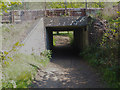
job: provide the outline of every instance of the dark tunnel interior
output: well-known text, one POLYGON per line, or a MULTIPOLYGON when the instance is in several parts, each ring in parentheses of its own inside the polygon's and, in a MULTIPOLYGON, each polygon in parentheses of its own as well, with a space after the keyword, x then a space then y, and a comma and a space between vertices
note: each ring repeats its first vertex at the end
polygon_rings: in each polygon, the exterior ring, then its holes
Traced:
POLYGON ((84 30, 84 27, 48 27, 46 28, 46 32, 47 36, 46 34, 47 38, 46 36, 47 41, 46 39, 47 47, 47 49, 52 51, 52 57, 56 56, 56 55, 60 56, 59 55, 64 57, 64 56, 79 55, 80 51, 81 53, 82 46, 81 41, 84 41, 82 39, 82 35, 81 31, 84 30), (73 33, 73 43, 70 45, 58 46, 54 46, 53 43, 53 32, 57 32, 58 31, 63 31, 61 32, 68 31, 72 31, 73 33))

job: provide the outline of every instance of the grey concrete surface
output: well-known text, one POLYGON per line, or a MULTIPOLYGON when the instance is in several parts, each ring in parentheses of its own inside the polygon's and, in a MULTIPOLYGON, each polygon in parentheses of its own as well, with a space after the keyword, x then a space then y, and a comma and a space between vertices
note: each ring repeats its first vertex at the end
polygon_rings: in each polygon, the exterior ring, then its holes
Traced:
POLYGON ((31 54, 33 53, 37 55, 41 55, 39 54, 46 49, 45 42, 45 37, 44 32, 45 34, 44 25, 43 19, 42 17, 32 31, 28 34, 27 38, 23 41, 24 46, 22 48, 21 47, 19 51, 20 53, 31 54))

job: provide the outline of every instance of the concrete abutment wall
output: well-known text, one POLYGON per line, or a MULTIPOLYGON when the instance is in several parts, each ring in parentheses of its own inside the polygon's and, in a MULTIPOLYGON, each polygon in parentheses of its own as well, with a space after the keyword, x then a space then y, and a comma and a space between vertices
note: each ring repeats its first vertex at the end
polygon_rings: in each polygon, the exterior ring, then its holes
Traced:
POLYGON ((77 52, 80 52, 84 50, 84 48, 88 47, 89 45, 88 36, 88 32, 87 27, 83 27, 78 30, 75 30, 74 33, 74 46, 77 52))
POLYGON ((45 50, 46 50, 46 45, 45 40, 46 42, 45 37, 46 39, 46 34, 44 25, 44 21, 42 17, 33 29, 28 35, 22 43, 25 45, 19 49, 19 51, 20 53, 31 54, 33 53, 37 55, 40 55, 41 52, 45 50))
MULTIPOLYGON (((19 52, 27 54, 31 54, 33 53, 37 55, 40 55, 41 52, 45 50, 52 50, 53 44, 53 31, 56 30, 57 30, 57 29, 50 27, 52 28, 48 28, 48 27, 44 25, 44 18, 41 18, 38 23, 34 28, 23 42, 24 46, 21 48, 20 48, 19 52)), ((78 52, 81 52, 85 48, 89 46, 88 35, 88 33, 87 26, 81 27, 70 27, 72 26, 65 28, 67 27, 62 26, 64 27, 59 28, 58 31, 64 30, 65 31, 73 31, 74 33, 74 45, 73 45, 78 52)))

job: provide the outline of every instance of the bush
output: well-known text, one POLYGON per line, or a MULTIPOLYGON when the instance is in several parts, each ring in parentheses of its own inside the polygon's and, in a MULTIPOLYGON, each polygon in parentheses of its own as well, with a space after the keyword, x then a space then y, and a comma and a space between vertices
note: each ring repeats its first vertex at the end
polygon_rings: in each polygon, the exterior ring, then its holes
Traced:
POLYGON ((95 67, 102 75, 104 80, 107 82, 108 82, 109 86, 113 88, 113 87, 116 88, 120 88, 120 76, 119 78, 120 72, 120 67, 118 63, 118 60, 115 59, 113 54, 113 57, 112 55, 109 51, 108 49, 104 50, 101 48, 97 49, 99 48, 97 46, 96 49, 93 53, 92 49, 93 51, 93 47, 89 48, 91 47, 88 48, 83 52, 80 54, 83 58, 89 62, 91 66, 95 67))

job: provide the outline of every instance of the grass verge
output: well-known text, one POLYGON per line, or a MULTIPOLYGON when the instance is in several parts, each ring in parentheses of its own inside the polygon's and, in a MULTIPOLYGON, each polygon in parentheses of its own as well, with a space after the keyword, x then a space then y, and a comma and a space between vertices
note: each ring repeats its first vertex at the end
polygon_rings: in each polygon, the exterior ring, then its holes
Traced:
POLYGON ((3 71, 2 80, 2 88, 27 88, 29 84, 30 85, 31 84, 33 79, 34 79, 35 74, 37 73, 37 69, 42 68, 40 67, 44 67, 48 64, 50 55, 49 53, 47 56, 45 54, 41 56, 31 55, 27 55, 19 53, 15 55, 14 55, 13 59, 15 60, 11 62, 10 60, 9 63, 9 64, 5 66, 4 64, 3 66, 2 73, 3 71))
POLYGON ((3 24, 2 27, 2 47, 3 45, 2 49, 4 50, 8 50, 12 48, 13 44, 19 41, 25 40, 24 39, 27 35, 30 30, 31 32, 31 29, 37 21, 24 21, 26 22, 22 22, 17 24, 3 24))

